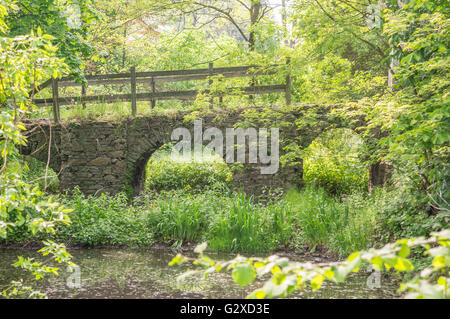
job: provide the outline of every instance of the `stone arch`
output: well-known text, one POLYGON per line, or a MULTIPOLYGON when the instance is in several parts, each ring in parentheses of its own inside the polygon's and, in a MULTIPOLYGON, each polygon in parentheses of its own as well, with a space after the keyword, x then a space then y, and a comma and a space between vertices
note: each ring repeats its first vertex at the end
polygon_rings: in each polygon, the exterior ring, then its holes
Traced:
POLYGON ((146 166, 151 156, 164 144, 158 145, 159 145, 156 149, 152 148, 142 153, 141 155, 134 163, 130 164, 130 185, 133 192, 133 196, 136 196, 144 190, 146 175, 146 166))

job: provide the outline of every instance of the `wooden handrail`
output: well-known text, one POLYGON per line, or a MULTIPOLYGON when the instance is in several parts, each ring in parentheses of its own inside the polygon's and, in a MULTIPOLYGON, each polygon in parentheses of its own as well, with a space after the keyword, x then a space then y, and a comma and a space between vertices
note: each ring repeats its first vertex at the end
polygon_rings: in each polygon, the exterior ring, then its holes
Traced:
MULTIPOLYGON (((150 93, 136 93, 136 101, 169 100, 173 99, 188 100, 195 99, 197 95, 200 91, 207 94, 211 91, 206 89, 204 90, 169 91, 150 93)), ((79 97, 58 97, 58 105, 70 105, 78 103, 76 102, 85 103, 93 102, 97 101, 105 103, 112 103, 122 101, 131 101, 131 94, 106 94, 102 95, 87 96, 83 98, 79 97)), ((224 92, 214 95, 218 97, 228 95, 237 95, 236 90, 241 91, 241 93, 246 95, 253 94, 284 93, 286 88, 284 84, 282 85, 254 86, 242 88, 237 87, 235 88, 229 88, 224 92)), ((53 99, 49 98, 50 99, 36 99, 33 103, 37 106, 49 106, 53 104, 53 99)))
MULTIPOLYGON (((158 93, 155 89, 155 83, 168 82, 190 81, 210 79, 207 83, 212 84, 211 76, 221 75, 226 78, 241 77, 250 77, 266 75, 272 75, 278 72, 272 68, 278 67, 280 65, 271 65, 262 70, 260 66, 253 65, 249 66, 227 67, 214 68, 210 63, 209 68, 185 70, 135 72, 135 67, 131 68, 129 73, 106 74, 100 75, 86 75, 87 85, 75 82, 71 77, 64 77, 60 79, 51 79, 36 87, 35 92, 51 85, 53 98, 44 99, 35 99, 33 103, 37 106, 46 106, 53 105, 54 118, 57 123, 59 120, 59 106, 80 103, 84 106, 89 102, 98 102, 111 103, 119 101, 131 101, 132 109, 132 115, 135 116, 137 111, 136 106, 136 101, 151 101, 153 109, 157 100, 168 100, 172 99, 189 100, 195 99, 200 91, 209 94, 211 92, 210 88, 202 90, 166 91, 158 93), (131 94, 95 95, 87 96, 86 93, 87 86, 100 85, 116 85, 118 84, 129 84, 131 88, 131 94), (76 86, 82 86, 81 96, 69 97, 60 97, 58 93, 59 87, 73 87, 76 86), (136 83, 150 83, 151 87, 151 92, 147 93, 136 93, 136 83)), ((234 95, 236 90, 246 95, 274 93, 285 93, 287 105, 291 102, 291 80, 288 74, 284 84, 229 88, 220 93, 216 93, 213 95, 221 98, 225 95, 234 95)), ((212 105, 213 97, 211 97, 211 107, 212 105)))

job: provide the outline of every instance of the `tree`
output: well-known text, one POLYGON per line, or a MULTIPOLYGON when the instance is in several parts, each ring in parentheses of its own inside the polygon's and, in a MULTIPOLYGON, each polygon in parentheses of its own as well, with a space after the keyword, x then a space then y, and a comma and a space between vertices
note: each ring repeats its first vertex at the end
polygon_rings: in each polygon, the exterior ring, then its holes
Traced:
POLYGON ((308 60, 320 60, 331 54, 340 56, 351 61, 353 71, 370 71, 376 74, 387 74, 389 61, 387 61, 389 45, 382 33, 382 23, 373 25, 367 22, 370 13, 367 11, 372 1, 368 0, 360 2, 341 0, 334 1, 326 0, 296 0, 294 4, 295 35, 301 39, 308 60))
POLYGON ((53 36, 52 44, 58 47, 57 56, 65 59, 66 64, 70 67, 70 72, 79 76, 81 75, 85 59, 93 53, 93 47, 86 41, 87 33, 87 25, 98 17, 93 9, 91 0, 84 0, 80 1, 74 0, 20 0, 15 7, 5 18, 5 22, 9 27, 9 32, 10 36, 14 36, 25 35, 40 28, 43 33, 53 36))
POLYGON ((384 29, 385 34, 392 40, 395 59, 399 61, 395 76, 397 91, 393 100, 395 111, 390 104, 381 104, 376 112, 383 111, 377 120, 390 134, 384 142, 389 147, 390 153, 388 157, 395 161, 416 163, 416 174, 421 177, 423 191, 427 194, 433 211, 449 210, 448 204, 445 199, 449 197, 450 168, 448 163, 450 158, 450 114, 448 105, 450 101, 448 93, 450 82, 450 58, 448 53, 450 22, 450 8, 446 1, 436 0, 413 0, 403 6, 391 5, 385 12, 387 22, 384 29), (387 122, 386 117, 390 118, 387 122))
MULTIPOLYGON (((25 127, 20 121, 32 106, 32 97, 28 96, 29 85, 37 83, 52 76, 59 76, 67 67, 60 58, 56 57, 56 49, 52 44, 53 37, 42 33, 41 29, 37 27, 37 35, 33 32, 26 35, 12 36, 8 32, 8 26, 5 22, 5 17, 9 11, 18 9, 12 2, 5 3, 0 2, 0 147, 2 157, 0 161, 0 238, 7 239, 7 234, 14 228, 23 228, 27 231, 34 233, 41 232, 54 232, 56 224, 63 223, 68 223, 68 210, 61 206, 35 187, 23 181, 18 170, 20 166, 18 147, 26 143, 26 139, 23 133, 25 127)), ((16 267, 20 267, 32 273, 37 280, 50 273, 57 273, 58 267, 47 266, 31 259, 19 257, 16 267)), ((39 251, 44 255, 50 255, 54 261, 66 263, 72 267, 71 256, 66 251, 64 246, 50 241, 44 241, 44 247, 39 251)), ((3 291, 2 295, 6 297, 22 296, 27 295, 31 297, 46 297, 42 294, 35 291, 30 287, 23 287, 21 281, 15 281, 10 288, 3 291)))
MULTIPOLYGON (((190 0, 186 1, 180 0, 164 0, 155 2, 150 8, 156 13, 161 14, 174 14, 180 16, 183 24, 183 28, 191 26, 186 25, 186 21, 190 21, 191 25, 196 28, 203 27, 209 27, 213 29, 224 22, 230 27, 231 26, 237 33, 236 39, 243 41, 247 44, 249 50, 254 51, 257 46, 257 39, 262 25, 270 24, 271 13, 275 7, 268 2, 263 0, 230 0, 222 1, 216 0, 202 1, 190 0)), ((221 32, 222 28, 215 30, 221 32)), ((230 34, 236 34, 230 31, 230 34)))

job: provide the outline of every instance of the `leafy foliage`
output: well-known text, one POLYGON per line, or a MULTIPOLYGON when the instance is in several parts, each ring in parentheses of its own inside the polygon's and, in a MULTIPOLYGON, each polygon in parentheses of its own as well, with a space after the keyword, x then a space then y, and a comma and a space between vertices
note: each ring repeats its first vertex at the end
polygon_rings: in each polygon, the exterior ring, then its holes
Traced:
POLYGON ((201 190, 207 187, 223 189, 230 188, 232 181, 232 174, 230 169, 222 158, 215 156, 207 157, 203 156, 199 157, 191 156, 179 156, 175 157, 170 154, 170 150, 166 149, 158 152, 151 157, 146 167, 146 189, 150 191, 158 191, 176 189, 201 190))
MULTIPOLYGON (((5 20, 9 11, 17 8, 9 2, 0 2, 0 102, 2 108, 0 112, 0 145, 2 158, 0 172, 0 238, 5 239, 10 233, 19 228, 25 233, 35 234, 39 232, 54 233, 56 225, 69 223, 67 213, 70 211, 51 199, 46 197, 39 189, 23 181, 20 175, 20 166, 17 162, 18 156, 18 146, 26 144, 26 140, 22 133, 25 128, 20 121, 32 104, 28 91, 29 87, 49 75, 57 75, 64 66, 61 60, 55 57, 55 49, 50 42, 53 37, 43 34, 38 28, 37 35, 33 34, 11 37, 5 20)), ((15 265, 33 273, 38 281, 49 273, 56 273, 57 268, 51 268, 29 259, 20 258, 15 265)), ((47 240, 40 252, 44 255, 53 254, 55 261, 67 263, 71 267, 70 257, 63 246, 47 240)), ((36 297, 46 297, 30 288, 21 286, 21 281, 15 281, 11 286, 2 292, 2 296, 9 297, 25 296, 36 297)))
MULTIPOLYGON (((14 6, 14 10, 6 17, 6 22, 9 27, 11 36, 17 36, 17 38, 25 37, 32 32, 37 30, 41 30, 51 42, 58 49, 56 53, 58 57, 63 58, 72 72, 80 76, 84 63, 83 59, 92 54, 93 50, 90 44, 86 42, 86 38, 87 24, 97 17, 90 0, 77 1, 69 0, 59 1, 37 0, 21 0, 14 6)), ((37 58, 32 61, 39 61, 37 58)))
POLYGON ((71 199, 66 199, 64 202, 74 210, 68 215, 73 223, 69 225, 58 229, 57 237, 67 243, 73 245, 93 246, 106 245, 117 245, 140 246, 148 245, 153 243, 153 235, 148 225, 145 213, 137 210, 133 207, 128 205, 127 197, 123 194, 112 196, 104 194, 98 197, 90 196, 86 197, 76 188, 71 199))
POLYGON ((342 193, 347 193, 353 190, 363 190, 367 188, 368 176, 368 165, 360 159, 361 154, 364 154, 363 140, 350 130, 342 129, 335 129, 329 131, 315 139, 309 147, 305 151, 303 166, 303 177, 306 182, 313 183, 322 186, 330 192, 335 194, 342 193))
MULTIPOLYGON (((398 292, 406 292, 405 298, 449 298, 450 289, 448 285, 450 278, 450 230, 444 230, 434 234, 430 239, 421 238, 403 239, 387 245, 380 249, 372 249, 365 251, 358 251, 353 253, 343 262, 316 265, 309 263, 292 262, 287 258, 274 255, 267 258, 247 258, 239 255, 233 260, 222 262, 212 260, 201 252, 193 264, 202 266, 205 270, 190 270, 189 275, 202 271, 206 276, 210 273, 223 270, 232 272, 232 279, 242 287, 250 284, 258 278, 262 278, 266 275, 271 275, 262 287, 255 290, 246 298, 265 298, 286 297, 296 289, 304 289, 308 283, 314 291, 320 289, 324 281, 328 280, 337 283, 345 281, 350 273, 359 271, 363 263, 371 264, 376 271, 387 271, 394 270, 400 273, 414 271, 414 265, 408 258, 412 247, 423 246, 426 250, 426 254, 432 256, 432 263, 412 279, 401 284, 398 292), (439 244, 432 248, 431 244, 439 244)), ((191 260, 178 254, 169 265, 175 265, 191 260)))
POLYGON ((444 199, 449 197, 448 189, 449 169, 448 165, 450 132, 448 100, 449 70, 448 40, 449 24, 448 6, 442 1, 418 1, 414 0, 401 7, 393 5, 385 12, 387 21, 383 30, 393 43, 394 57, 398 63, 395 76, 397 90, 392 98, 383 99, 377 103, 370 113, 370 127, 377 126, 390 133, 380 143, 386 150, 384 156, 400 169, 406 166, 412 168, 406 172, 430 198, 430 204, 436 212, 441 206, 448 210, 448 206, 444 199))

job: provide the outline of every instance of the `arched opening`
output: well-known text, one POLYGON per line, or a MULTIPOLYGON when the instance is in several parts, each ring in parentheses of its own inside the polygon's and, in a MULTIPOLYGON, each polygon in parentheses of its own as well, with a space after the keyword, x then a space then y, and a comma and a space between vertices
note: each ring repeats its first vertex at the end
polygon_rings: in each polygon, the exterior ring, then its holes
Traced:
POLYGON ((47 166, 47 164, 33 157, 28 155, 24 155, 21 159, 20 164, 22 164, 18 168, 23 179, 25 182, 38 186, 39 189, 46 192, 54 194, 59 193, 60 187, 60 182, 57 174, 52 168, 47 166))
POLYGON ((332 194, 339 194, 348 193, 354 190, 358 190, 367 189, 369 174, 369 164, 363 160, 365 150, 364 141, 360 136, 351 129, 343 128, 327 130, 317 137, 305 150, 305 154, 303 160, 303 178, 305 182, 315 184, 324 188, 332 194))
POLYGON ((132 195, 127 191, 129 196, 136 196, 143 191, 145 187, 146 171, 146 166, 149 159, 155 151, 154 149, 148 151, 141 155, 141 156, 136 162, 131 172, 131 179, 130 183, 132 195))
POLYGON ((222 157, 216 154, 211 150, 203 148, 201 152, 195 153, 191 152, 186 153, 178 152, 170 142, 161 147, 151 155, 146 165, 143 177, 144 183, 143 189, 147 191, 154 191, 158 192, 163 191, 180 189, 196 191, 200 191, 209 188, 219 189, 224 188, 231 188, 233 179, 231 170, 225 162, 222 157))

